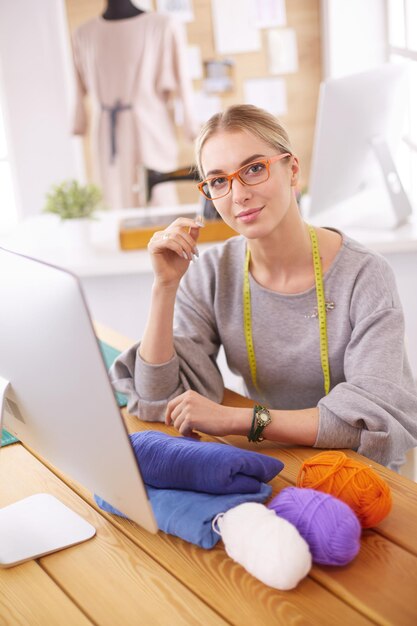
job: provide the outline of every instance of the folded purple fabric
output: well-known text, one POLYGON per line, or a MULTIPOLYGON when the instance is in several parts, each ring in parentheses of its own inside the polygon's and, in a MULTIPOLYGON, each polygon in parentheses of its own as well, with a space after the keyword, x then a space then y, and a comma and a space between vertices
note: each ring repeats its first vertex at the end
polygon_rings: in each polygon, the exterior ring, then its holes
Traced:
POLYGON ((284 464, 277 459, 255 452, 240 449, 226 444, 198 441, 192 438, 170 436, 158 431, 146 431, 132 434, 130 437, 145 483, 153 487, 196 491, 215 494, 244 493, 255 493, 260 491, 262 483, 267 483, 283 469, 284 464))

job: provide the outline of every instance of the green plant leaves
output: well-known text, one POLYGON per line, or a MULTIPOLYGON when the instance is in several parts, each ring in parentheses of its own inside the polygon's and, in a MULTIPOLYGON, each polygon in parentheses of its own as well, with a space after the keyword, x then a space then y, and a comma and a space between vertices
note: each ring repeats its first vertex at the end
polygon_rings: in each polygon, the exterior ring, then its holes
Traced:
POLYGON ((67 180, 58 185, 52 186, 51 191, 47 193, 44 211, 57 214, 63 219, 91 218, 94 212, 99 208, 104 208, 101 204, 102 198, 102 194, 100 190, 96 185, 92 184, 81 185, 75 180, 67 180))

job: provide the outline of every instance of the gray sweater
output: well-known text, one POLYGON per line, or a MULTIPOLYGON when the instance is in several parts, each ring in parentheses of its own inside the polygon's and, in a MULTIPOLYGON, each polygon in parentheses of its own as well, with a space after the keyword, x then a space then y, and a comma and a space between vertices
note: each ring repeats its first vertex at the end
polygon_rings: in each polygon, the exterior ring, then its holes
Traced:
POLYGON ((261 402, 273 409, 300 409, 319 406, 319 427, 315 448, 350 448, 395 470, 403 464, 406 451, 417 445, 417 391, 404 348, 404 320, 392 270, 384 258, 345 236, 340 250, 324 278, 325 300, 335 304, 327 313, 331 391, 325 396, 321 364, 315 287, 298 294, 280 294, 262 287, 250 276, 253 342, 256 356, 258 383, 264 397, 259 397, 252 384, 243 329, 243 306, 242 299, 245 238, 238 236, 210 248, 188 270, 181 282, 176 301, 174 332, 175 355, 169 362, 159 365, 147 364, 139 357, 137 343, 119 357, 111 371, 114 387, 129 396, 128 411, 147 421, 162 421, 167 401, 190 388, 219 403, 223 399, 224 385, 216 360, 220 345, 223 345, 229 368, 243 379, 248 397, 261 402))

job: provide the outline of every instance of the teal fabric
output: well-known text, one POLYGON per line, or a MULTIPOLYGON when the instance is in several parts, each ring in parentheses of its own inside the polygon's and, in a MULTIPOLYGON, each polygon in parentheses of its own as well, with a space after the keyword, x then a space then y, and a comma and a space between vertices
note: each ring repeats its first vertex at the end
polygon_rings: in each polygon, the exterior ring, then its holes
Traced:
MULTIPOLYGON (((118 350, 102 341, 99 341, 99 343, 101 350, 107 369, 112 365, 114 361, 120 353, 118 350)), ((0 446, 3 447, 18 441, 18 439, 9 433, 4 429, 2 429, 2 434, 0 446)), ((117 392, 116 395, 119 407, 123 407, 127 405, 127 400, 126 396, 117 392)))
MULTIPOLYGON (((116 358, 120 355, 120 351, 100 340, 99 343, 101 350, 107 369, 111 369, 110 368, 116 358)), ((127 405, 127 397, 117 391, 116 395, 119 407, 123 407, 127 405)))
POLYGON ((4 429, 2 429, 1 447, 14 443, 18 441, 18 439, 9 433, 4 429))

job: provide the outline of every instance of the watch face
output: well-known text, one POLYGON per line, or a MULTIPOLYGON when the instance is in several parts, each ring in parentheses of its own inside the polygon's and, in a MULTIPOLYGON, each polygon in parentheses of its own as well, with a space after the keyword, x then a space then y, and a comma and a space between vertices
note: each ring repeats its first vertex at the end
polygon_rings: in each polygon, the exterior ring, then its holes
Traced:
POLYGON ((267 425, 271 420, 269 413, 263 410, 264 411, 260 411, 257 415, 257 422, 263 425, 267 425))

